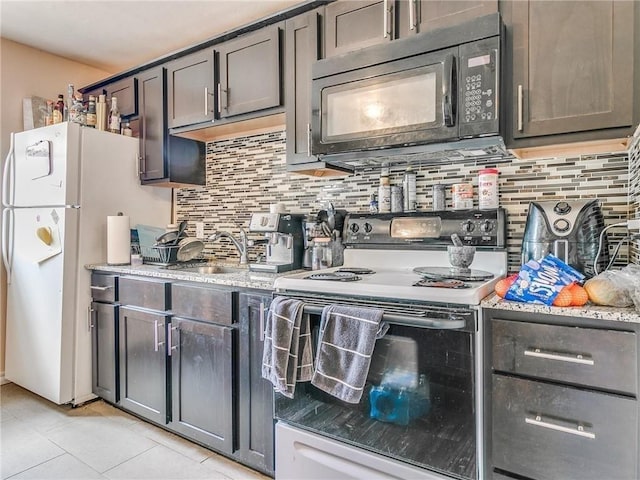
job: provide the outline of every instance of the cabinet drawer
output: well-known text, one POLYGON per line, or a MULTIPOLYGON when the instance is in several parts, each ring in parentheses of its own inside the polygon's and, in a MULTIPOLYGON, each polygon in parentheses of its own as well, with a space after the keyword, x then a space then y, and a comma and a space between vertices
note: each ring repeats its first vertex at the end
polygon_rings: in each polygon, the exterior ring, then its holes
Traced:
POLYGON ((636 395, 637 391, 637 341, 635 332, 627 332, 499 320, 493 320, 492 325, 493 370, 593 387, 636 395))
POLYGON ((179 283, 172 284, 172 313, 177 316, 228 325, 234 323, 233 299, 236 292, 212 288, 210 287, 191 284, 179 283))
POLYGON ((124 305, 131 305, 153 310, 164 311, 170 309, 170 288, 171 284, 169 280, 149 279, 145 279, 130 277, 121 277, 119 283, 119 293, 120 303, 124 305))
POLYGON ((539 480, 552 479, 572 480, 632 479, 637 477, 638 442, 637 421, 637 402, 633 399, 493 374, 493 466, 497 468, 539 480))
POLYGON ((118 301, 118 275, 98 273, 93 272, 91 276, 91 298, 95 301, 112 303, 118 301))

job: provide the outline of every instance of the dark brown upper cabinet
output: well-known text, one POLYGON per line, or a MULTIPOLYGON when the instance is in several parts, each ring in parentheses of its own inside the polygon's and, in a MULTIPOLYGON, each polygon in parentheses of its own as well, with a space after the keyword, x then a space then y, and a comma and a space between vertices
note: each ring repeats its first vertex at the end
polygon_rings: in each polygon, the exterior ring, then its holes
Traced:
POLYGON ((351 172, 331 166, 311 155, 310 151, 311 133, 311 74, 312 64, 320 59, 321 43, 320 27, 322 8, 290 19, 286 21, 285 96, 286 118, 286 162, 288 171, 315 176, 343 176, 351 172))
POLYGON ((216 50, 219 56, 218 116, 224 118, 280 106, 281 102, 281 63, 280 28, 276 26, 270 26, 216 46, 216 50))
POLYGON ((167 83, 168 87, 167 100, 168 128, 174 128, 206 122, 213 122, 215 110, 214 73, 214 54, 213 49, 204 49, 172 61, 167 64, 167 83))
POLYGON ((423 0, 395 0, 396 15, 399 37, 404 37, 437 29, 456 25, 486 15, 498 12, 498 0, 467 0, 445 1, 423 0))
POLYGON ((139 110, 140 114, 138 123, 140 143, 140 179, 143 184, 152 184, 160 186, 175 186, 179 184, 205 185, 205 147, 204 143, 189 139, 181 138, 168 135, 166 123, 166 70, 162 67, 157 67, 143 72, 138 75, 140 88, 139 103, 139 110))
POLYGON ((581 2, 577 1, 532 1, 501 2, 501 12, 507 28, 506 95, 507 142, 509 146, 522 147, 602 138, 602 129, 610 129, 624 134, 633 124, 634 112, 634 86, 639 84, 634 79, 634 58, 638 59, 638 36, 634 39, 634 19, 638 26, 639 2, 615 1, 581 2), (598 130, 595 134, 587 133, 598 130))
POLYGON ((396 0, 345 0, 329 4, 326 8, 324 36, 325 57, 330 57, 373 45, 391 41, 395 35, 394 9, 396 0))
POLYGON ((110 102, 111 98, 115 96, 117 99, 117 104, 121 117, 128 117, 135 116, 139 113, 137 109, 138 103, 138 83, 136 77, 128 77, 110 84, 105 87, 106 98, 110 102))

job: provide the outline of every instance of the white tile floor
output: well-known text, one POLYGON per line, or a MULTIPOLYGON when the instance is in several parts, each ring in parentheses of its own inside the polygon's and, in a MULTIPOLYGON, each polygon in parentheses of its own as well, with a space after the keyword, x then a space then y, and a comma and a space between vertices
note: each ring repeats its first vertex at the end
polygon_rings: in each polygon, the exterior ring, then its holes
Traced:
POLYGON ((215 453, 134 417, 100 400, 75 408, 56 405, 14 384, 5 384, 0 387, 0 479, 62 480, 109 479, 133 480, 138 479, 171 480, 191 479, 252 480, 270 480, 269 478, 215 453))

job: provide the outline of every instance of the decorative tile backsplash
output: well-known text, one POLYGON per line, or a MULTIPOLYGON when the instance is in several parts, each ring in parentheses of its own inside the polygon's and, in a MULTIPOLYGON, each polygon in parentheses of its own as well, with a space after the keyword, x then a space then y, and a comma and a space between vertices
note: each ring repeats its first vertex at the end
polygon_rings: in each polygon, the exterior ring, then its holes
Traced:
MULTIPOLYGON (((629 190, 630 218, 635 219, 640 219, 640 125, 630 145, 629 154, 629 190)), ((631 241, 629 252, 629 259, 631 263, 640 264, 640 239, 635 239, 631 241)))
MULTIPOLYGON (((378 191, 379 170, 358 172, 347 177, 313 178, 285 172, 285 131, 210 142, 207 146, 207 186, 182 188, 176 194, 176 215, 178 220, 187 219, 189 223, 188 232, 195 235, 195 221, 204 221, 206 237, 218 230, 225 230, 237 235, 240 226, 247 228, 251 212, 268 211, 270 203, 283 202, 291 212, 314 213, 323 208, 323 201, 331 201, 336 208, 354 212, 367 212, 370 194, 378 191)), ((598 198, 601 202, 606 223, 611 224, 626 220, 629 215, 628 189, 629 185, 628 157, 625 153, 564 158, 553 158, 530 160, 516 160, 495 165, 499 170, 500 205, 507 210, 509 269, 516 272, 520 265, 520 249, 529 201, 538 200, 598 198)), ((417 174, 417 196, 418 210, 429 211, 432 207, 431 197, 434 184, 470 182, 477 188, 477 170, 493 165, 485 163, 481 165, 471 162, 461 164, 414 167, 417 174)), ((208 242, 204 253, 222 261, 236 261, 239 255, 227 240, 220 240, 215 246, 208 242)), ((401 185, 403 170, 391 170, 391 185, 401 185)), ((619 263, 627 263, 628 253, 626 245, 621 250, 619 263)), ((610 243, 615 244, 624 231, 617 233, 611 229, 610 243)), ((447 207, 451 209, 451 189, 447 188, 447 207)), ((250 257, 262 252, 262 248, 256 246, 250 257)), ((474 203, 477 208, 477 190, 474 203)))

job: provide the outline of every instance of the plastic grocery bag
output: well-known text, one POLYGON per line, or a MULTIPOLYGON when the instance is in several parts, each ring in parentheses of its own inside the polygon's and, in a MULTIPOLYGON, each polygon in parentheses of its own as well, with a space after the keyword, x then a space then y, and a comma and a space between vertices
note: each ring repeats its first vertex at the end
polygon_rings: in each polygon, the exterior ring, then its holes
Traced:
POLYGON ((640 313, 640 266, 631 264, 619 270, 608 270, 588 280, 584 286, 589 296, 590 301, 598 305, 618 307, 628 307, 635 305, 636 310, 640 313))
POLYGON ((506 293, 504 299, 523 302, 552 305, 554 300, 564 286, 584 280, 585 276, 550 253, 539 261, 531 260, 522 266, 517 278, 506 293))

